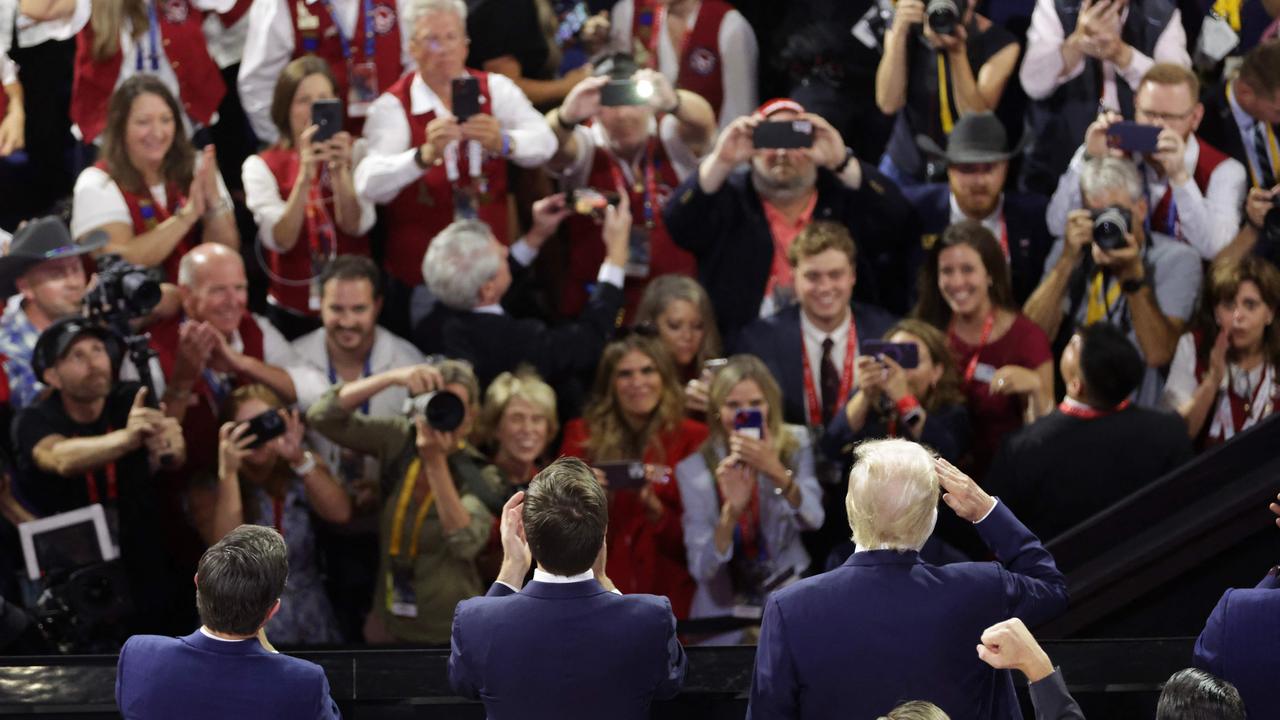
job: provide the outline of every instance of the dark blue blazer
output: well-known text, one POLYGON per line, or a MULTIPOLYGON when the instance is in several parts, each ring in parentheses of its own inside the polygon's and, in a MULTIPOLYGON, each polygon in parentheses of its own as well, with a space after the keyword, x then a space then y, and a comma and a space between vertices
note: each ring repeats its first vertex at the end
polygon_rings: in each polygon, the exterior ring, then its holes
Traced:
POLYGON ((181 718, 188 720, 243 720, 287 718, 341 718, 340 712, 331 698, 329 684, 321 667, 308 661, 266 651, 256 639, 232 642, 211 639, 198 631, 182 638, 141 635, 131 637, 121 650, 117 668, 116 700, 123 717, 130 720, 181 718))
MULTIPOLYGON (((732 347, 734 352, 754 354, 763 361, 779 384, 784 399, 784 422, 804 426, 809 424, 806 416, 802 356, 803 341, 799 305, 792 305, 771 316, 755 320, 743 330, 737 341, 732 347)), ((880 339, 897 319, 881 308, 856 302, 852 304, 858 345, 869 339, 880 339)))
MULTIPOLYGON (((1044 272, 1044 264, 1054 239, 1045 222, 1048 199, 1040 195, 1006 192, 1003 201, 1003 210, 1009 241, 1011 281, 1016 302, 1020 305, 1034 292, 1044 272)), ((909 264, 910 276, 914 282, 926 261, 929 249, 951 222, 950 189, 944 182, 903 188, 903 193, 916 211, 920 230, 920 242, 913 246, 909 264)), ((917 298, 916 283, 912 282, 912 304, 917 298)))
POLYGON ((450 683, 458 695, 484 701, 488 719, 560 720, 608 718, 641 720, 649 718, 651 700, 673 697, 683 684, 687 659, 675 633, 676 622, 668 598, 643 594, 620 595, 608 592, 595 579, 569 584, 529 582, 520 593, 496 582, 486 596, 464 600, 455 608, 449 664, 450 683))
POLYGON ((1215 608, 1196 642, 1193 665, 1234 684, 1244 700, 1249 718, 1280 718, 1280 701, 1275 692, 1276 682, 1280 677, 1280 578, 1273 569, 1254 589, 1227 589, 1215 608))
POLYGON ((792 718, 844 720, 877 717, 905 700, 926 700, 937 704, 954 720, 998 720, 1021 717, 1010 672, 994 670, 979 659, 975 649, 984 630, 999 621, 1018 616, 1032 627, 1061 613, 1067 606, 1066 582, 1050 555, 1001 502, 975 528, 1000 561, 933 566, 922 561, 916 552, 874 550, 855 553, 842 566, 774 593, 765 605, 747 718, 757 720, 792 718))

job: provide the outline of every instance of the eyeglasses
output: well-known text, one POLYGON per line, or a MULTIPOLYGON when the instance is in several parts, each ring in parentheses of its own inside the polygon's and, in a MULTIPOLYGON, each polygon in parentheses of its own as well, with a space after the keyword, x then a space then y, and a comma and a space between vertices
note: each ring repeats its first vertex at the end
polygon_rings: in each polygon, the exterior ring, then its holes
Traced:
POLYGON ((1135 117, 1140 117, 1149 120, 1163 122, 1169 122, 1185 120, 1191 116, 1194 111, 1194 107, 1181 114, 1169 113, 1162 113, 1140 108, 1135 108, 1135 117))
POLYGON ((441 36, 430 34, 415 35, 412 41, 424 45, 432 51, 439 51, 446 48, 453 48, 466 41, 467 36, 451 33, 441 36))

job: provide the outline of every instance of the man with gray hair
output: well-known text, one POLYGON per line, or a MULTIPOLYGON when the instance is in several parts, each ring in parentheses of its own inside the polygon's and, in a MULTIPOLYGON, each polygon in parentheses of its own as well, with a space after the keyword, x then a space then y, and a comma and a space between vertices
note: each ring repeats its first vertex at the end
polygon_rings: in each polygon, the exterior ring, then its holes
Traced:
POLYGON ((181 717, 193 720, 234 717, 243 720, 274 718, 339 718, 324 671, 316 664, 276 653, 267 641, 262 627, 278 612, 288 573, 288 559, 284 539, 274 528, 242 524, 204 552, 195 577, 197 606, 202 624, 197 631, 180 638, 140 635, 132 637, 122 648, 118 663, 116 697, 120 713, 131 720, 181 717))
MULTIPOLYGON (((624 269, 629 257, 631 221, 629 202, 624 194, 619 205, 606 207, 602 232, 605 256, 588 302, 577 320, 549 328, 539 320, 510 318, 501 303, 513 279, 508 263, 508 250, 482 221, 470 220, 454 222, 432 240, 421 267, 429 291, 438 299, 433 309, 414 327, 413 340, 423 352, 471 361, 482 387, 502 372, 515 370, 520 364, 530 364, 558 392, 561 413, 573 413, 581 406, 584 383, 578 381, 589 378, 606 341, 613 332, 623 301, 624 269)), ((534 204, 534 227, 558 221, 566 210, 544 200, 534 204)))
POLYGON ((1036 537, 1003 505, 957 469, 914 442, 894 439, 865 442, 857 448, 845 503, 857 550, 841 567, 775 592, 765 604, 747 719, 872 717, 905 698, 927 700, 941 707, 954 720, 1018 717, 1017 700, 1009 671, 992 670, 973 653, 986 627, 1015 616, 1032 626, 1058 615, 1068 604, 1065 579, 1036 537), (960 517, 971 522, 999 562, 929 565, 918 556, 937 519, 939 486, 944 503, 960 517))
POLYGON ((1193 311, 1203 272, 1199 255, 1191 246, 1147 229, 1148 204, 1141 177, 1131 160, 1107 156, 1087 161, 1079 177, 1084 208, 1070 211, 1065 228, 1046 259, 1045 274, 1024 307, 1025 314, 1053 338, 1079 324, 1112 323, 1124 330, 1140 351, 1148 369, 1134 399, 1140 404, 1154 407, 1159 401, 1162 382, 1158 370, 1171 362, 1176 344, 1193 311))

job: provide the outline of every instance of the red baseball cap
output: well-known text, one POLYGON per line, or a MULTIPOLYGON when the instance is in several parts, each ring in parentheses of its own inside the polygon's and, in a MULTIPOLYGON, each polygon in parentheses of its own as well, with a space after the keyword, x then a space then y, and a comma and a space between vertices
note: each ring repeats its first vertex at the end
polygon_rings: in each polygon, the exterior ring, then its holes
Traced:
POLYGON ((787 111, 801 114, 806 112, 802 105, 795 101, 789 98, 775 98, 766 101, 756 109, 755 115, 765 120, 774 113, 782 111, 787 111))

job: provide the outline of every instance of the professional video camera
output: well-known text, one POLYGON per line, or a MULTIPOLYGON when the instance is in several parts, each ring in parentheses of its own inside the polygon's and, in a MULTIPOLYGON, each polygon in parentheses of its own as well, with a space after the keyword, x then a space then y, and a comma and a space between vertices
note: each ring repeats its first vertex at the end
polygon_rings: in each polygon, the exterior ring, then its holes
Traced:
POLYGON ((84 297, 84 314, 87 319, 113 332, 125 347, 138 373, 139 378, 151 397, 157 397, 150 371, 150 360, 156 354, 150 349, 148 333, 136 331, 132 323, 153 311, 162 299, 161 285, 148 270, 128 262, 118 255, 106 254, 98 258, 97 283, 84 297))

